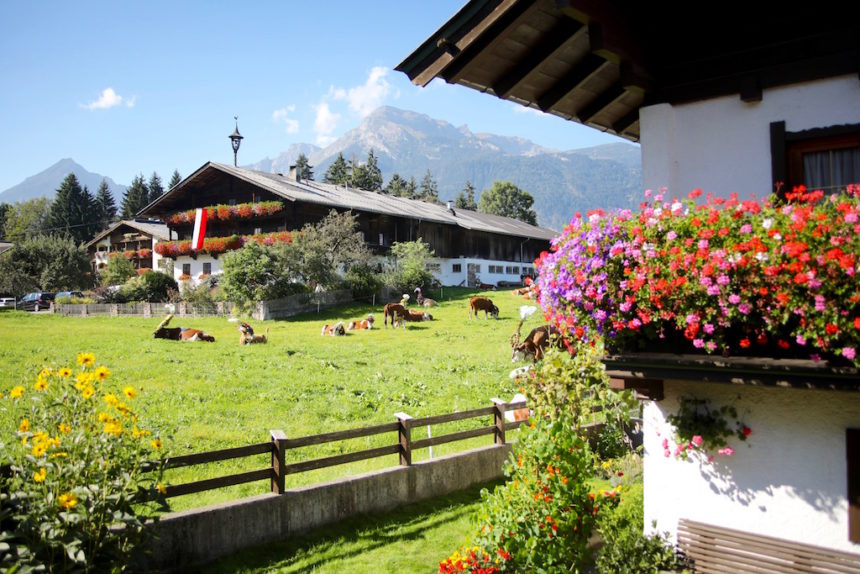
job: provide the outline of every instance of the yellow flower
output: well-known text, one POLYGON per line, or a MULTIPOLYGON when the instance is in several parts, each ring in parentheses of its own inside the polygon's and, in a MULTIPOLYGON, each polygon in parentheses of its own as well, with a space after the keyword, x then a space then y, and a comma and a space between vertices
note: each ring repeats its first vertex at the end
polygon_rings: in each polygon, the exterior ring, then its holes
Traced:
POLYGON ((138 439, 142 437, 146 437, 152 433, 148 430, 144 429, 142 430, 135 426, 134 426, 132 430, 132 434, 135 439, 138 439))
POLYGON ((35 443, 32 449, 32 453, 34 457, 41 457, 46 453, 47 447, 45 443, 35 443))
POLYGON ((58 369, 58 375, 63 378, 67 378, 71 376, 72 372, 73 371, 69 368, 65 367, 58 369))
POLYGON ((30 428, 30 423, 28 419, 24 418, 19 425, 18 430, 18 431, 22 433, 27 432, 30 428))
POLYGON ((87 367, 94 365, 95 361, 95 357, 93 353, 82 353, 77 354, 77 364, 87 367))
POLYGON ((157 491, 158 490, 162 495, 166 495, 167 491, 166 487, 161 483, 160 482, 156 484, 157 491))
POLYGON ((162 448, 162 442, 160 439, 156 438, 151 441, 151 444, 153 448, 158 449, 162 448))
POLYGON ((110 393, 107 394, 103 396, 103 400, 107 403, 112 406, 116 406, 119 402, 119 400, 114 394, 110 393))
POLYGON ((106 379, 110 376, 110 372, 108 368, 103 366, 99 366, 95 371, 94 374, 97 379, 101 381, 106 379))
POLYGON ((73 508, 77 504, 78 500, 75 494, 69 492, 61 494, 58 498, 58 502, 61 507, 68 510, 73 508))
POLYGON ((58 452, 49 456, 49 459, 60 458, 64 458, 68 456, 69 455, 65 452, 58 452))
POLYGON ((48 367, 44 367, 40 372, 39 371, 38 378, 46 378, 50 377, 53 373, 52 369, 48 367))
POLYGON ((13 388, 10 393, 10 397, 13 398, 17 398, 23 395, 25 391, 24 387, 23 387, 19 385, 13 388))
POLYGON ((85 386, 81 391, 82 396, 86 399, 87 399, 93 396, 94 392, 94 388, 91 386, 85 386))
POLYGON ((111 420, 112 420, 112 418, 109 414, 104 412, 100 412, 97 416, 97 420, 100 422, 105 422, 111 420))
POLYGON ((60 423, 58 426, 59 431, 64 434, 68 434, 71 430, 70 426, 68 424, 64 423, 60 423))
POLYGON ((42 391, 48 388, 48 381, 40 375, 37 379, 34 385, 34 389, 38 391, 42 391))
POLYGON ((122 391, 125 396, 129 399, 133 399, 137 396, 137 392, 134 388, 130 386, 126 386, 122 391))
POLYGON ((34 473, 33 478, 34 482, 39 483, 43 482, 45 480, 46 476, 46 468, 42 467, 38 471, 34 473))
POLYGON ((122 423, 116 420, 112 420, 104 423, 104 432, 110 434, 117 436, 122 433, 122 423))

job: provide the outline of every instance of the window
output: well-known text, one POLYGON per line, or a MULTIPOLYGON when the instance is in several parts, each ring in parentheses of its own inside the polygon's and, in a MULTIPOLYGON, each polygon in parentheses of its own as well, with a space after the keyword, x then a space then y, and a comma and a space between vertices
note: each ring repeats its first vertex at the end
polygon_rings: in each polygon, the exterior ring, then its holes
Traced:
POLYGON ((512 275, 516 275, 519 274, 519 267, 517 266, 506 266, 506 274, 512 275))
POLYGON ((460 263, 456 264, 453 264, 452 267, 452 272, 455 273, 461 273, 462 271, 462 264, 458 264, 460 263))
POLYGON ((384 245, 384 235, 383 233, 379 233, 379 243, 377 243, 381 246, 384 245))
POLYGON ((182 265, 182 274, 185 275, 189 275, 190 277, 191 271, 191 267, 190 263, 185 263, 183 264, 182 265))
POLYGON ((441 265, 438 263, 426 263, 425 265, 425 269, 429 272, 433 273, 437 273, 441 271, 441 265))
POLYGON ((236 199, 234 198, 230 198, 228 204, 232 206, 235 205, 236 205, 236 199))
POLYGON ((811 190, 821 189, 828 193, 841 190, 848 184, 860 182, 860 124, 835 126, 795 132, 785 132, 785 122, 772 122, 771 127, 772 174, 775 187, 781 181, 783 190, 789 191, 794 187, 802 184, 811 190))
POLYGON ((211 262, 204 262, 203 265, 203 274, 210 275, 211 273, 211 262))
POLYGON ((489 265, 489 273, 492 274, 500 274, 504 273, 503 267, 501 266, 493 265, 489 265))
POLYGON ((258 227, 254 228, 254 234, 257 235, 261 234, 262 233, 262 229, 263 228, 258 227))

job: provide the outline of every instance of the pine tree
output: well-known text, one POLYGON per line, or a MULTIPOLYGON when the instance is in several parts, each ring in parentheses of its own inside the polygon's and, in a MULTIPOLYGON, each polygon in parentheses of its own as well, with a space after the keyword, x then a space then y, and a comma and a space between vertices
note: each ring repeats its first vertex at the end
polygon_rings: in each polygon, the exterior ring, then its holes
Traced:
POLYGON ((391 178, 385 188, 380 191, 382 193, 397 197, 404 197, 407 193, 407 182, 399 174, 395 173, 391 178))
POLYGON ((411 176, 409 181, 406 187, 406 193, 402 196, 412 199, 418 199, 417 185, 414 176, 411 176))
POLYGON ((148 183, 148 187, 149 193, 148 200, 147 204, 152 202, 159 198, 164 192, 162 181, 159 175, 154 171, 151 176, 148 183))
POLYGON ((301 180, 312 181, 314 177, 313 168, 309 163, 309 159, 304 153, 300 153, 296 161, 295 168, 296 166, 296 173, 301 180))
POLYGON ((369 152, 367 162, 364 167, 364 179, 362 189, 366 189, 370 191, 381 192, 382 188, 383 179, 381 171, 378 165, 378 161, 372 149, 369 152))
POLYGON ((57 191, 55 199, 51 206, 48 219, 48 226, 53 233, 71 238, 77 242, 85 240, 89 235, 93 224, 90 220, 93 208, 93 200, 87 189, 82 189, 74 173, 70 173, 61 184, 57 191))
POLYGON ((146 205, 148 204, 148 191, 142 174, 138 174, 134 179, 124 195, 121 206, 121 219, 133 219, 136 213, 146 205))
POLYGON ((366 174, 363 165, 359 164, 353 156, 348 165, 348 172, 347 181, 349 186, 355 188, 363 189, 365 184, 366 174))
POLYGON ((178 184, 181 180, 181 176, 179 172, 175 169, 168 185, 168 190, 171 189, 178 184))
POLYGON ((338 153, 338 155, 334 162, 328 168, 324 176, 324 182, 339 185, 345 185, 349 180, 349 174, 348 167, 342 153, 338 153))
POLYGON ((117 215, 117 208, 111 192, 105 179, 103 179, 100 184, 95 197, 95 208, 94 213, 97 218, 100 229, 105 229, 109 226, 111 222, 115 220, 117 215))
POLYGON ((464 209, 473 211, 477 211, 477 204, 475 198, 475 188, 468 179, 464 188, 463 188, 455 199, 454 203, 454 207, 458 209, 464 209))
POLYGON ((427 202, 439 203, 438 192, 438 186, 428 169, 421 183, 419 200, 420 199, 427 202))
POLYGON ((84 235, 83 239, 88 241, 94 237, 101 229, 100 222, 100 208, 95 196, 89 191, 87 186, 83 186, 83 200, 81 204, 81 220, 83 225, 82 229, 84 235))

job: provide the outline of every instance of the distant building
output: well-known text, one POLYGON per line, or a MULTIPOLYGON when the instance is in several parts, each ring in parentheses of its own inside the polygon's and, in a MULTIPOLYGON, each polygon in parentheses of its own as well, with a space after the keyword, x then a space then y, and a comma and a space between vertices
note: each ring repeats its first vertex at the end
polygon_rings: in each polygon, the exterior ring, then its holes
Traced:
POLYGON ((360 229, 368 245, 377 255, 386 255, 394 243, 421 239, 430 245, 437 258, 430 270, 443 285, 519 283, 522 275, 534 274, 532 263, 542 250, 547 250, 554 231, 507 218, 318 182, 297 180, 294 176, 266 173, 209 162, 141 211, 139 215, 158 218, 165 222, 179 243, 163 244, 159 250, 174 259, 174 278, 196 280, 221 270, 218 254, 242 246, 242 237, 254 236, 267 244, 287 239, 287 232, 301 229, 305 224, 320 222, 332 209, 357 213, 360 229), (206 207, 210 213, 206 230, 207 245, 201 252, 192 253, 188 242, 193 235, 194 215, 188 211, 206 207))
POLYGON ((122 220, 112 225, 86 244, 91 260, 93 270, 97 271, 105 266, 112 257, 125 257, 133 263, 136 269, 157 269, 161 257, 155 253, 154 248, 159 241, 165 241, 169 239, 169 231, 167 226, 162 223, 154 221, 122 220))

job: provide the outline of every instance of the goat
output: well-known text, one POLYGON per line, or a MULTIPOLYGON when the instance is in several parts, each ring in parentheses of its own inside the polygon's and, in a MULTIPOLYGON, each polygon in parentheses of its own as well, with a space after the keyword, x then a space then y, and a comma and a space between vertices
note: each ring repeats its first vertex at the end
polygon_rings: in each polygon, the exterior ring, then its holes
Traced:
POLYGON ((395 322, 398 316, 404 318, 407 312, 404 306, 399 303, 388 303, 383 307, 384 321, 384 327, 387 327, 389 315, 392 320, 392 326, 396 326, 395 322))
POLYGON ((170 328, 166 326, 173 317, 172 312, 162 321, 153 333, 153 338, 160 339, 174 340, 188 342, 199 341, 214 342, 215 338, 201 330, 181 327, 174 327, 170 328))
POLYGON ((266 329, 265 334, 259 335, 255 335, 252 327, 247 323, 243 322, 238 326, 238 330, 240 333, 240 344, 263 344, 267 343, 267 337, 269 329, 267 326, 266 329))
POLYGON ((479 311, 483 310, 485 313, 485 319, 487 318, 488 314, 497 320, 499 312, 498 307, 493 304, 492 300, 485 297, 472 297, 469 302, 469 319, 471 320, 473 312, 474 312, 476 319, 479 311))
POLYGON ((322 329, 321 335, 342 336, 346 335, 346 330, 343 322, 342 321, 332 325, 326 324, 322 329))
POLYGON ((520 342, 520 330, 525 319, 536 312, 537 308, 533 306, 521 306, 520 311, 521 319, 518 324, 516 331, 510 338, 510 343, 513 351, 512 356, 512 363, 530 356, 534 362, 542 359, 548 346, 554 341, 555 345, 559 348, 563 347, 563 337, 561 331, 554 326, 548 324, 534 328, 527 336, 524 341, 520 342))
POLYGON ((358 330, 369 330, 373 328, 374 318, 372 314, 369 314, 366 319, 357 321, 352 321, 348 324, 346 329, 347 331, 358 330))

